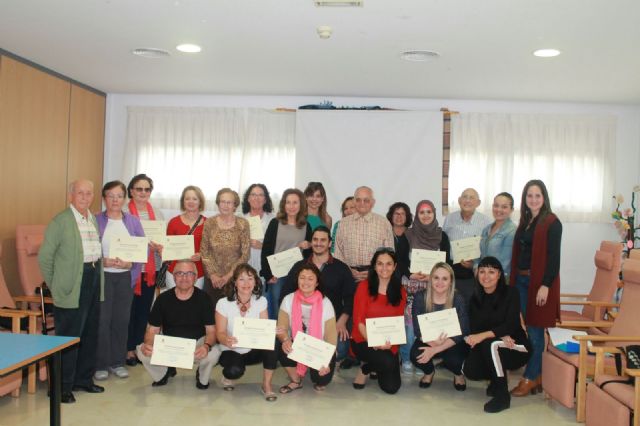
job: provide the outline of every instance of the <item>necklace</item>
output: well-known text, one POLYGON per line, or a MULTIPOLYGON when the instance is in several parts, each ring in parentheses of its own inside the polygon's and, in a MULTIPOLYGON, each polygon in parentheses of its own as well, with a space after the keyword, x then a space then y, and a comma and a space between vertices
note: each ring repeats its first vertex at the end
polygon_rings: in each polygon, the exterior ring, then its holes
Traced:
POLYGON ((244 313, 248 310, 251 299, 250 297, 246 302, 242 302, 238 297, 237 302, 237 303, 241 312, 244 313))

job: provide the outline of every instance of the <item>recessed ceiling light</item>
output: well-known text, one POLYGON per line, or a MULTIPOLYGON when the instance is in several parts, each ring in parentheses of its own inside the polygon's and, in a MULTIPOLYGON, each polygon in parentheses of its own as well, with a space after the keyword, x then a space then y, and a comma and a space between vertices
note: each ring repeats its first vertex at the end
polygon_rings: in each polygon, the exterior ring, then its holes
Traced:
POLYGON ((404 60, 415 62, 425 62, 429 61, 434 60, 440 57, 440 55, 438 52, 426 50, 413 50, 409 51, 405 51, 399 56, 404 60))
POLYGON ((198 53, 202 50, 200 46, 193 44, 181 44, 177 46, 176 47, 177 50, 186 53, 198 53))
POLYGON ((136 48, 130 52, 134 55, 153 59, 162 58, 170 56, 169 52, 165 50, 157 48, 136 48))
POLYGON ((539 49, 535 51, 534 50, 533 55, 537 57, 541 57, 545 58, 554 57, 560 55, 561 53, 559 50, 555 49, 539 49))
POLYGON ((315 5, 319 7, 363 7, 363 0, 314 0, 315 5))

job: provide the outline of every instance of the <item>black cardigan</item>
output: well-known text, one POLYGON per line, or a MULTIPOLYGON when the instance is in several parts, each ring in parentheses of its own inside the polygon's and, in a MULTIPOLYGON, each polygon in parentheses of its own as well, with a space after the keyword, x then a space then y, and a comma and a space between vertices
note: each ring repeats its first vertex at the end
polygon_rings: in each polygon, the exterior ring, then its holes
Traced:
MULTIPOLYGON (((274 254, 277 237, 278 225, 280 223, 278 219, 274 218, 270 222, 265 233, 263 241, 263 246, 261 252, 261 268, 260 275, 268 282, 273 276, 268 262, 267 257, 274 254)), ((307 221, 306 226, 305 240, 311 242, 312 231, 308 222, 307 221)), ((303 257, 306 258, 311 254, 311 249, 302 250, 303 257)))

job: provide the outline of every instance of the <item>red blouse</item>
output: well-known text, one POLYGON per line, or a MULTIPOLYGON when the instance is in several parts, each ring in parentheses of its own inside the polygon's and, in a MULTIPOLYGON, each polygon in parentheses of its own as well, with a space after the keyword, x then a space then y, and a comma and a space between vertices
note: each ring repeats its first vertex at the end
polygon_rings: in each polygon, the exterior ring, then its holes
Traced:
MULTIPOLYGON (((375 299, 369 295, 368 285, 368 281, 364 280, 359 283, 354 297, 352 338, 356 343, 360 343, 366 340, 358 328, 358 324, 362 324, 366 325, 366 318, 373 318, 399 316, 403 316, 405 308, 407 296, 405 288, 401 287, 401 302, 396 306, 388 304, 387 296, 379 293, 375 299)), ((395 354, 398 350, 398 345, 393 345, 391 351, 395 354)))
MULTIPOLYGON (((187 225, 182 221, 180 216, 176 216, 170 220, 167 226, 167 235, 187 235, 192 226, 187 225)), ((194 235, 194 244, 196 253, 200 253, 200 248, 205 220, 206 219, 203 215, 198 225, 192 234, 194 235)), ((197 279, 204 276, 202 261, 196 262, 198 276, 197 279)), ((176 261, 173 261, 167 270, 172 273, 175 267, 176 261)))

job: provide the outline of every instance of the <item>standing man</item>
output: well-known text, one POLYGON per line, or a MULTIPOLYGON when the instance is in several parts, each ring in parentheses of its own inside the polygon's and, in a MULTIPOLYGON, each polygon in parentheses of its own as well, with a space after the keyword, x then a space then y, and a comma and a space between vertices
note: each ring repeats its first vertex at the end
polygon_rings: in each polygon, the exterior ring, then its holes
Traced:
POLYGON ((82 390, 91 393, 102 393, 104 388, 93 383, 99 319, 99 303, 103 298, 104 277, 100 260, 102 256, 96 219, 89 211, 94 196, 93 183, 87 180, 77 180, 70 184, 69 189, 70 206, 55 216, 46 229, 45 235, 38 257, 40 268, 44 278, 51 290, 54 304, 54 318, 56 334, 68 336, 80 336, 80 344, 62 352, 62 388, 61 403, 72 403, 76 401, 72 391, 82 390))
POLYGON ((218 361, 221 353, 216 343, 214 319, 214 309, 210 297, 203 291, 194 286, 198 272, 195 263, 190 260, 181 260, 176 263, 173 274, 177 286, 164 292, 156 299, 149 316, 149 321, 144 338, 144 342, 137 347, 137 356, 154 380, 152 386, 156 387, 166 385, 170 377, 176 376, 176 368, 152 365, 151 360, 155 336, 159 334, 197 340, 196 347, 194 354, 194 362, 199 365, 196 374, 196 388, 203 390, 208 389, 211 371, 218 361))
POLYGON ((338 337, 337 352, 337 361, 343 361, 348 355, 351 324, 349 320, 352 315, 355 287, 352 273, 347 265, 330 254, 331 240, 330 231, 326 226, 322 225, 313 230, 311 244, 312 254, 308 259, 302 260, 293 265, 281 292, 280 301, 287 295, 297 290, 298 284, 295 280, 298 271, 303 265, 312 263, 321 271, 322 287, 324 295, 329 298, 333 306, 337 320, 336 325, 338 337))
POLYGON ((385 217, 372 212, 375 202, 373 190, 365 185, 356 189, 354 196, 356 207, 355 213, 342 219, 336 235, 335 257, 345 263, 350 267, 354 279, 357 283, 367 278, 369 266, 374 253, 380 247, 394 248, 394 239, 391 225, 385 217))
MULTIPOLYGON (((491 219, 481 213, 475 211, 481 202, 478 192, 472 188, 467 188, 462 193, 458 199, 460 211, 453 212, 446 216, 442 228, 449 238, 451 242, 462 239, 481 236, 484 228, 491 223, 491 219)), ((460 291, 468 306, 468 304, 473 293, 474 285, 473 263, 474 259, 464 259, 460 262, 453 265, 455 276, 456 290, 460 291)))

